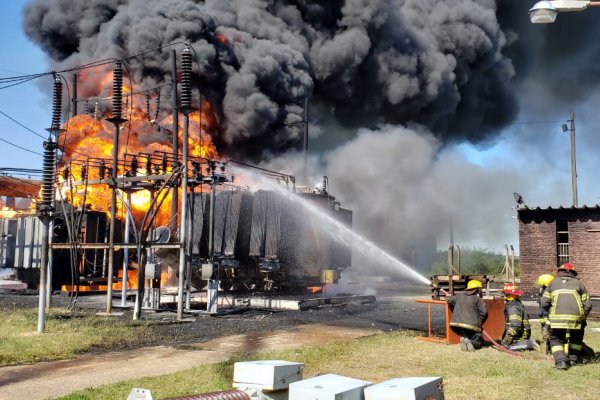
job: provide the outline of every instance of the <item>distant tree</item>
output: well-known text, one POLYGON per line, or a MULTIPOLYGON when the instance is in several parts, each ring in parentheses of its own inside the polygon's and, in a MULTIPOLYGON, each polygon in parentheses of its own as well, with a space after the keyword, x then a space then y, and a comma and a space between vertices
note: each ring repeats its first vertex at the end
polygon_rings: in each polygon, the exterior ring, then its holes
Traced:
MULTIPOLYGON (((475 275, 475 274, 500 276, 505 263, 505 255, 503 254, 480 248, 468 248, 461 248, 460 254, 461 256, 461 273, 464 275, 475 275)), ((432 264, 431 275, 447 275, 449 271, 448 262, 448 256, 447 251, 438 251, 436 261, 432 264)), ((515 256, 515 274, 519 277, 520 271, 519 259, 515 256)), ((454 258, 454 265, 458 266, 458 255, 455 251, 454 258)))

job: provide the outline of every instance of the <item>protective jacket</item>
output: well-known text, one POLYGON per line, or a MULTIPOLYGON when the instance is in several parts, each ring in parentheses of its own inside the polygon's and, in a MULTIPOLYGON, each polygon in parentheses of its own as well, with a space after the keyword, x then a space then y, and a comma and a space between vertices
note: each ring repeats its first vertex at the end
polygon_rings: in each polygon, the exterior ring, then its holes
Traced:
POLYGON ((530 338, 531 334, 531 330, 528 313, 520 300, 511 300, 506 303, 504 308, 505 324, 505 330, 503 338, 503 344, 509 344, 515 341, 525 340, 530 338))
POLYGON ((541 289, 538 297, 537 300, 539 307, 538 311, 538 315, 540 320, 540 324, 542 324, 542 326, 546 324, 548 319, 548 311, 542 308, 541 305, 541 299, 542 299, 545 288, 541 289))
POLYGON ((583 284, 571 272, 563 270, 559 270, 556 277, 550 284, 545 291, 540 301, 541 308, 549 312, 548 321, 552 329, 581 329, 582 325, 590 311, 592 306, 589 296, 583 284))
POLYGON ((478 290, 467 290, 449 298, 447 301, 453 312, 451 319, 450 326, 459 327, 477 332, 481 332, 483 323, 487 316, 487 309, 483 301, 478 294, 478 290))

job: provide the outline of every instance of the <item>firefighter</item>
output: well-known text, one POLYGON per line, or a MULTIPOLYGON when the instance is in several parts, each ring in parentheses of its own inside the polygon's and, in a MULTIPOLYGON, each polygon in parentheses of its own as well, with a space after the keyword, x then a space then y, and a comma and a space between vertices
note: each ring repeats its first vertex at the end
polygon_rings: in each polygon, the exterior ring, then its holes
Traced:
POLYGON ((503 289, 505 304, 504 310, 505 324, 505 328, 502 339, 502 345, 510 350, 516 351, 529 350, 533 350, 537 348, 536 343, 531 340, 531 330, 528 313, 521 301, 520 296, 524 293, 512 284, 508 284, 503 289))
POLYGON ((548 311, 543 309, 541 306, 541 300, 544 292, 549 285, 554 279, 554 275, 548 274, 543 274, 538 277, 536 281, 538 288, 538 297, 537 301, 539 306, 538 313, 540 323, 541 327, 542 340, 546 345, 546 354, 550 354, 551 350, 549 339, 548 311))
POLYGON ((543 294, 540 303, 541 307, 548 312, 549 340, 556 368, 566 370, 571 366, 580 362, 580 358, 583 348, 584 329, 586 325, 586 319, 592 307, 591 301, 585 287, 577 277, 577 272, 572 264, 566 263, 559 267, 556 277, 549 285, 543 294))
POLYGON ((462 351, 474 351, 483 347, 482 327, 483 323, 487 317, 487 310, 485 304, 481 298, 481 293, 483 286, 481 282, 477 280, 469 280, 465 291, 449 297, 447 301, 450 307, 453 312, 451 317, 450 326, 453 331, 460 336, 460 347, 462 351))

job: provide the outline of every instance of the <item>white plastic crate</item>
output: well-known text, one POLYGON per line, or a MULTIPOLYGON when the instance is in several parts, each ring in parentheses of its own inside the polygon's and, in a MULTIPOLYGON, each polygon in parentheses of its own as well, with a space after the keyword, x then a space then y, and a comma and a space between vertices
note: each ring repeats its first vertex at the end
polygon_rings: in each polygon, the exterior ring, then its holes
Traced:
POLYGON ((234 364, 234 369, 233 386, 237 388, 245 386, 253 386, 261 389, 274 391, 276 390, 287 389, 290 383, 302 380, 302 371, 304 367, 304 363, 291 362, 279 360, 263 360, 259 361, 238 362, 234 364))
POLYGON ((365 381, 333 374, 328 374, 297 382, 291 384, 289 388, 289 400, 364 400, 363 389, 372 383, 365 381))
POLYGON ((404 378, 399 378, 391 379, 371 386, 364 389, 365 400, 444 400, 444 395, 442 387, 442 377, 408 377, 404 378))

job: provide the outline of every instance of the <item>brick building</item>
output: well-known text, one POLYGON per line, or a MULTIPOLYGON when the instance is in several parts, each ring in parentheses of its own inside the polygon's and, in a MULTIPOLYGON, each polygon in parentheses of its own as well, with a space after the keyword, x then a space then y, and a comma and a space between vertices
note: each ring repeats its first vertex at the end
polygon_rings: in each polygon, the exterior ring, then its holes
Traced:
POLYGON ((570 262, 575 266, 579 276, 591 296, 600 296, 600 206, 589 207, 585 206, 577 208, 530 208, 521 204, 518 209, 520 262, 521 272, 521 286, 528 293, 536 293, 535 281, 539 275, 546 273, 555 273, 558 266, 566 262, 570 262))

